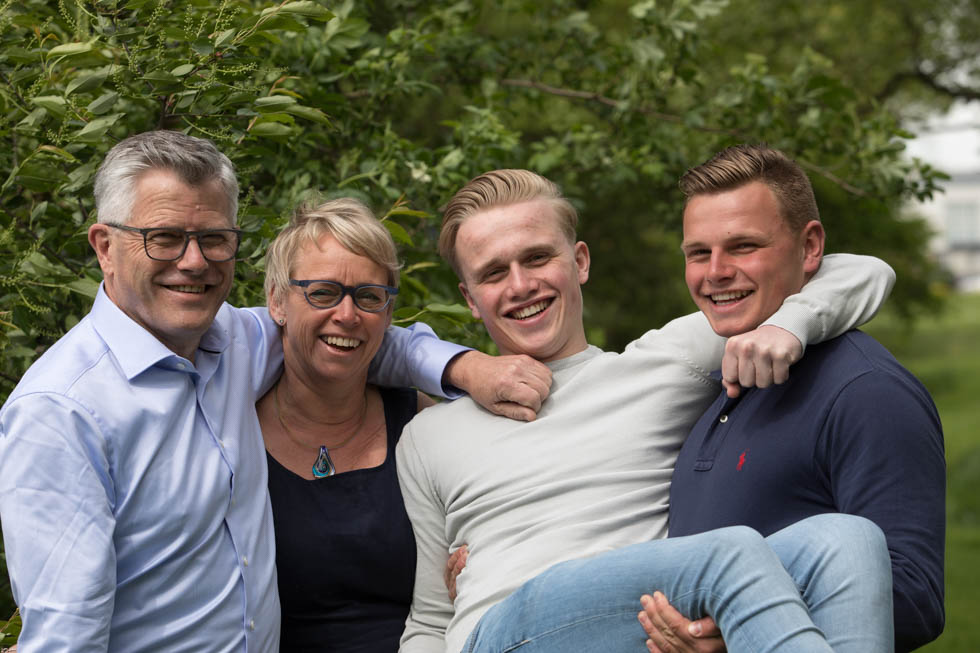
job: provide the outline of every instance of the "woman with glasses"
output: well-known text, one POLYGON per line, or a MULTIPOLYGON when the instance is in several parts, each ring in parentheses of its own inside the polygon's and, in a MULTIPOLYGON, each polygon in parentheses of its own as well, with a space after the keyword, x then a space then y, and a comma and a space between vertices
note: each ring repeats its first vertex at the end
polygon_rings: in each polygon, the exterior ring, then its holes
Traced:
POLYGON ((313 207, 300 207, 267 253, 266 293, 271 317, 280 325, 284 351, 284 372, 275 386, 256 404, 268 456, 270 490, 276 534, 278 581, 282 606, 281 651, 396 652, 412 597, 416 548, 395 472, 395 447, 403 426, 432 399, 411 389, 384 389, 367 384, 368 368, 391 321, 399 274, 394 241, 385 227, 358 200, 338 199, 313 207))

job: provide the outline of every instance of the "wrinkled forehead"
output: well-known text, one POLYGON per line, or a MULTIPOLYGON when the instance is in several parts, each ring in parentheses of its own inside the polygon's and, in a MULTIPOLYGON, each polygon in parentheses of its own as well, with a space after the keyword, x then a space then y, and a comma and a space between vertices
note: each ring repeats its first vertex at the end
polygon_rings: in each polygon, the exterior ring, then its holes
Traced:
POLYGON ((215 178, 196 184, 188 183, 173 171, 165 169, 149 169, 137 177, 133 186, 133 204, 132 217, 164 226, 192 229, 234 227, 236 218, 232 213, 232 205, 220 180, 215 178))

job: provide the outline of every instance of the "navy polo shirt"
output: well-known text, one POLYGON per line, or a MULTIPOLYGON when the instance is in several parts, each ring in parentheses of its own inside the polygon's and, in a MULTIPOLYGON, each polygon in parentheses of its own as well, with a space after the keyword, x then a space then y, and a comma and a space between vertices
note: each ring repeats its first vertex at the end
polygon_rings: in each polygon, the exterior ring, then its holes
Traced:
POLYGON ((768 388, 744 390, 735 400, 722 394, 699 420, 682 448, 674 472, 670 497, 669 536, 682 536, 732 525, 749 525, 765 536, 808 516, 831 512, 856 514, 874 521, 884 532, 892 560, 897 651, 908 651, 936 638, 943 628, 945 501, 945 463, 942 431, 937 410, 924 386, 873 338, 857 330, 808 348, 804 358, 791 368, 789 382, 768 388))

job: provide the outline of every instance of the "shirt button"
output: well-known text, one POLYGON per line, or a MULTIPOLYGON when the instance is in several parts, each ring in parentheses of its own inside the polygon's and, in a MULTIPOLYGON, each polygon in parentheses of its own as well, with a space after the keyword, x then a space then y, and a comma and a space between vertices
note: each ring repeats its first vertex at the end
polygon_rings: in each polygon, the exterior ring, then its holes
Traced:
POLYGON ((728 416, 727 414, 720 416, 719 421, 721 423, 726 423, 728 420, 728 416))
POLYGON ((183 370, 187 369, 186 368, 186 365, 183 363, 178 363, 177 365, 178 369, 183 370))
POLYGON ((225 448, 225 444, 224 441, 219 439, 219 441, 218 441, 220 445, 223 449, 225 448))
POLYGON ((250 620, 249 624, 249 628, 252 632, 253 631, 255 630, 255 624, 254 620, 250 620))
POLYGON ((246 568, 249 564, 247 556, 243 556, 243 564, 246 568))

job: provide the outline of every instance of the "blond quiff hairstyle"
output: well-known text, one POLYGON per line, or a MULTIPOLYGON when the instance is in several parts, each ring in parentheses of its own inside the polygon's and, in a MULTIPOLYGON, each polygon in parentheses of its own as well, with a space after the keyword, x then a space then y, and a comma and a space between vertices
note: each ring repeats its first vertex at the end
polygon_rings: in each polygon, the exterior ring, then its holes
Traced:
POLYGON ((474 178, 458 191, 445 206, 439 241, 439 253, 462 279, 455 247, 459 229, 466 219, 481 211, 500 206, 543 199, 553 205, 561 230, 571 242, 575 242, 578 218, 576 210, 562 194, 558 186, 537 173, 520 169, 501 169, 484 173, 474 178))

